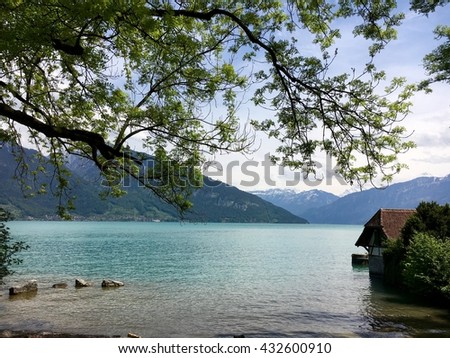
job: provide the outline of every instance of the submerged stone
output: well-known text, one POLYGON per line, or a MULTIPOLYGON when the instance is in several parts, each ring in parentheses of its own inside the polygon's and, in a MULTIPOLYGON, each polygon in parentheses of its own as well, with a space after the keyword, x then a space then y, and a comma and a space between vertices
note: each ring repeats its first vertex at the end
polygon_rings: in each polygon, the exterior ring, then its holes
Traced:
POLYGON ((22 286, 16 286, 12 287, 9 289, 9 293, 11 296, 25 293, 37 292, 38 288, 37 282, 36 280, 32 280, 22 286))
POLYGON ((57 283, 53 285, 52 284, 52 288, 66 288, 68 287, 67 283, 57 283))
POLYGON ((119 287, 124 286, 124 283, 119 281, 113 280, 103 280, 101 286, 104 287, 119 287))

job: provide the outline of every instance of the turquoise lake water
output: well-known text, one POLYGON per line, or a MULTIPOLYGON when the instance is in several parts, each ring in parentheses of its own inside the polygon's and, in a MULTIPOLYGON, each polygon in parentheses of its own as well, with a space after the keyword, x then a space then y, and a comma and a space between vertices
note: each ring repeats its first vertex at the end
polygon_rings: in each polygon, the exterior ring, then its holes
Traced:
POLYGON ((450 315, 448 309, 424 306, 393 290, 388 290, 377 280, 371 279, 366 268, 351 268, 351 254, 364 251, 353 246, 363 227, 357 226, 310 225, 148 223, 100 222, 9 222, 13 239, 25 241, 31 248, 21 254, 24 264, 15 268, 16 274, 6 278, 6 285, 0 289, 0 329, 23 330, 40 330, 75 333, 125 336, 131 332, 147 337, 225 337, 242 334, 248 337, 450 337, 450 315), (35 296, 9 298, 7 287, 25 282, 31 279, 38 279, 39 289, 35 296), (103 289, 99 286, 104 278, 123 281, 126 286, 115 289, 103 289), (74 282, 77 277, 94 283, 93 287, 74 289, 74 282), (51 289, 52 284, 65 281, 70 286, 65 289, 51 289))

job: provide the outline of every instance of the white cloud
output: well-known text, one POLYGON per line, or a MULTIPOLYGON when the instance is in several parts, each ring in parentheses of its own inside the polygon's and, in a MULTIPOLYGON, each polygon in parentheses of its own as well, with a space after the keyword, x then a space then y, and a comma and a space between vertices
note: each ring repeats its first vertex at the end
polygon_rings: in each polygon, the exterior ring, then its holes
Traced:
POLYGON ((431 147, 437 150, 441 149, 444 150, 449 148, 450 138, 450 129, 447 125, 447 128, 443 128, 444 130, 438 133, 434 132, 428 133, 423 133, 414 137, 416 145, 420 150, 424 150, 431 147))

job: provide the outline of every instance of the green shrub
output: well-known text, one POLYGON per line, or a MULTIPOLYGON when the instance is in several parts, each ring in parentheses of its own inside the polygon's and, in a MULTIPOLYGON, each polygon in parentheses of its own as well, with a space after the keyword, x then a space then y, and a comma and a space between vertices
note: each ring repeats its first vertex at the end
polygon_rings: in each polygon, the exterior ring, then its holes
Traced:
POLYGON ((402 274, 403 264, 406 254, 406 249, 404 245, 402 240, 387 240, 383 251, 384 271, 384 282, 392 286, 403 286, 403 279, 402 274))
POLYGON ((416 233, 413 237, 408 248, 406 250, 403 273, 404 284, 408 287, 410 291, 425 297, 450 299, 450 241, 446 241, 438 240, 429 234, 423 233, 416 233))
POLYGON ((8 275, 12 274, 11 266, 16 264, 20 264, 21 260, 15 256, 18 252, 28 248, 29 247, 22 242, 12 242, 9 230, 4 223, 9 219, 9 215, 4 209, 0 208, 0 284, 3 284, 3 279, 8 275))

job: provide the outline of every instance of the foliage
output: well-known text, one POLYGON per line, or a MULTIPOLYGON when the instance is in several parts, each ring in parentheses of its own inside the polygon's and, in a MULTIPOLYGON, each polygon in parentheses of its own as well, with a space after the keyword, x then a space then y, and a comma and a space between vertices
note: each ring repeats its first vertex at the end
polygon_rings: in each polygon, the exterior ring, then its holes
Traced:
POLYGON ((0 284, 3 284, 3 278, 13 273, 10 267, 21 263, 20 259, 16 257, 16 253, 28 248, 23 242, 12 242, 9 231, 4 222, 6 222, 9 218, 9 214, 4 210, 0 207, 0 284))
MULTIPOLYGON (((425 56, 424 61, 424 67, 429 77, 420 83, 419 88, 424 89, 427 91, 431 91, 429 85, 435 82, 446 82, 450 84, 450 27, 445 25, 438 25, 434 31, 436 40, 443 40, 443 43, 430 53, 425 56)), ((411 9, 419 13, 427 15, 432 12, 437 11, 437 7, 448 5, 450 2, 449 0, 436 0, 432 1, 424 0, 411 0, 411 9)))
POLYGON ((403 273, 405 285, 414 293, 427 297, 434 298, 443 298, 450 299, 450 241, 441 241, 426 233, 416 233, 407 249, 403 273))
POLYGON ((406 248, 402 240, 386 240, 385 245, 386 246, 383 250, 384 271, 383 278, 384 282, 392 286, 398 287, 402 285, 403 281, 403 277, 402 273, 403 269, 403 264, 406 254, 406 248))
POLYGON ((450 204, 440 205, 435 202, 423 202, 418 205, 415 213, 408 219, 401 233, 402 240, 391 242, 383 254, 385 262, 386 281, 391 284, 402 285, 414 293, 427 298, 450 300, 450 204))
POLYGON ((190 206, 185 199, 191 188, 201 185, 199 166, 205 153, 252 150, 253 135, 242 127, 238 113, 239 105, 252 97, 253 105, 273 109, 271 118, 249 118, 255 127, 280 140, 280 147, 272 159, 293 167, 313 170, 313 155, 323 150, 336 158, 342 175, 349 181, 372 181, 379 173, 386 182, 405 166, 397 161, 398 154, 413 147, 400 121, 408 114, 415 87, 399 77, 387 82, 386 74, 375 66, 375 57, 396 35, 395 27, 400 24, 404 14, 397 13, 395 1, 342 0, 338 2, 291 0, 284 2, 276 0, 230 2, 226 1, 126 0, 83 1, 67 0, 3 0, 0 5, 0 139, 19 143, 23 132, 18 125, 27 130, 27 138, 54 162, 60 193, 67 187, 67 174, 62 167, 67 153, 75 153, 94 161, 112 187, 112 193, 119 195, 122 174, 130 174, 161 198, 184 210, 190 206), (336 73, 333 64, 339 50, 332 46, 342 33, 335 24, 350 18, 359 20, 352 33, 368 41, 367 65, 361 70, 350 68, 345 73, 336 73), (142 167, 143 158, 132 154, 133 139, 138 139, 153 156, 157 167, 149 175, 142 167), (311 54, 307 45, 297 38, 311 38, 317 55, 311 54))
POLYGON ((449 3, 449 0, 411 0, 411 9, 419 13, 426 14, 431 13, 429 12, 434 12, 438 6, 443 6, 449 3))
POLYGON ((442 39, 445 41, 441 44, 432 52, 426 55, 424 59, 424 66, 428 76, 431 77, 424 81, 419 85, 423 88, 428 88, 428 85, 434 82, 446 82, 450 85, 450 26, 440 25, 434 31, 437 41, 442 39))
POLYGON ((447 241, 450 237, 450 204, 440 205, 435 202, 421 202, 416 209, 416 212, 408 219, 403 228, 401 235, 405 246, 407 247, 416 233, 426 233, 441 241, 447 241))

